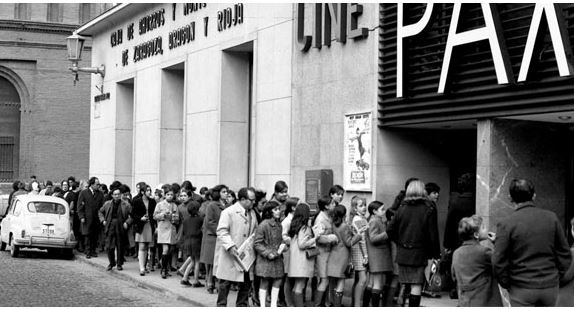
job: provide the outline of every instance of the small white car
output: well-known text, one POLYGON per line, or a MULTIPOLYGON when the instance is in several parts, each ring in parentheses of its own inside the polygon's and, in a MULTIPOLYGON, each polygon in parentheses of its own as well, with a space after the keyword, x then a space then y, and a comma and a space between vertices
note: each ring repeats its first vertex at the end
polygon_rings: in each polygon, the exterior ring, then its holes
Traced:
POLYGON ((0 224, 0 250, 5 250, 8 244, 11 248, 11 256, 16 258, 19 254, 20 248, 25 247, 33 248, 48 249, 48 253, 54 253, 58 250, 62 250, 66 258, 73 258, 73 249, 77 243, 72 232, 70 220, 69 207, 66 201, 60 198, 50 196, 36 195, 19 195, 13 199, 12 203, 9 207, 8 212, 0 224))

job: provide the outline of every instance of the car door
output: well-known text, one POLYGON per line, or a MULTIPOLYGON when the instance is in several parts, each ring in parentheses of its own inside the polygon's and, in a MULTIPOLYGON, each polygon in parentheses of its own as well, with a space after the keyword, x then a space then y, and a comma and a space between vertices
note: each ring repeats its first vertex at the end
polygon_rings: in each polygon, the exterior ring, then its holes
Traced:
POLYGON ((6 216, 5 216, 0 224, 0 238, 2 242, 8 243, 8 239, 10 231, 11 223, 13 216, 14 208, 16 201, 15 199, 9 207, 6 216))

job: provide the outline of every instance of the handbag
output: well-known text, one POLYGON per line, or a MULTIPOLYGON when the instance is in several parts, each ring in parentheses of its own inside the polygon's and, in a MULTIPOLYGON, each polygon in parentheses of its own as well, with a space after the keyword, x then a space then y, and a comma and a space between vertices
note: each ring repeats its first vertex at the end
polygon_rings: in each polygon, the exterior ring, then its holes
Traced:
POLYGON ((344 274, 346 278, 352 278, 354 274, 354 267, 352 263, 350 262, 349 262, 346 267, 344 271, 344 274))
POLYGON ((315 257, 320 253, 318 248, 316 247, 311 248, 305 249, 305 254, 307 259, 311 259, 315 257))
POLYGON ((427 291, 433 293, 438 293, 442 291, 443 285, 443 275, 441 272, 440 262, 435 260, 433 260, 430 270, 430 277, 428 281, 427 291))

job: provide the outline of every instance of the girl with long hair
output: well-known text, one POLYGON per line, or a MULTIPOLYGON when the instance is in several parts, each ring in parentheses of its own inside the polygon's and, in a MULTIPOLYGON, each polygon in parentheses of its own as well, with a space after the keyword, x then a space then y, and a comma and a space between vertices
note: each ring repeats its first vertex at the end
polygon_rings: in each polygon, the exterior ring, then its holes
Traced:
POLYGON ((336 307, 341 307, 343 294, 344 282, 346 278, 345 271, 350 260, 350 251, 351 247, 362 239, 366 226, 361 228, 358 234, 354 235, 350 227, 345 223, 346 213, 346 207, 342 205, 336 205, 333 211, 333 231, 339 240, 337 244, 333 246, 328 259, 327 273, 334 286, 334 294, 332 298, 333 304, 336 307))
POLYGON ((153 218, 158 222, 157 230, 158 236, 157 243, 162 245, 162 254, 161 263, 162 267, 161 274, 163 279, 166 279, 169 274, 169 266, 170 256, 176 243, 177 231, 176 226, 179 222, 179 217, 176 204, 174 202, 174 189, 170 186, 164 191, 165 195, 165 199, 158 204, 154 212, 153 218))
MULTIPOLYGON (((364 238, 352 246, 351 251, 351 258, 355 273, 355 278, 353 288, 353 304, 356 308, 361 306, 361 302, 367 281, 367 270, 366 266, 368 263, 368 253, 365 239, 364 238)), ((360 230, 368 225, 368 222, 366 218, 367 210, 366 199, 354 195, 351 200, 351 221, 351 226, 355 233, 359 233, 360 230)))
POLYGON ((148 254, 148 250, 151 251, 151 262, 153 269, 155 257, 153 244, 154 242, 153 235, 157 224, 153 218, 156 206, 156 202, 151 196, 151 187, 144 183, 140 183, 138 195, 133 200, 133 210, 132 210, 134 221, 135 241, 138 245, 138 256, 140 275, 144 276, 147 271, 146 267, 148 254))
POLYGON ((304 307, 304 292, 307 279, 313 277, 314 270, 315 256, 308 257, 306 251, 308 249, 316 248, 316 242, 317 236, 313 235, 313 231, 309 225, 310 209, 309 205, 305 203, 301 203, 296 206, 291 222, 288 233, 290 239, 288 277, 294 280, 293 295, 293 299, 295 307, 304 307))
POLYGON ((204 264, 206 268, 206 284, 208 293, 213 294, 215 293, 215 284, 213 274, 213 269, 215 249, 217 235, 216 232, 222 210, 226 208, 228 188, 226 185, 221 184, 210 189, 211 193, 211 200, 205 202, 205 215, 203 225, 203 232, 200 255, 200 262, 204 264))

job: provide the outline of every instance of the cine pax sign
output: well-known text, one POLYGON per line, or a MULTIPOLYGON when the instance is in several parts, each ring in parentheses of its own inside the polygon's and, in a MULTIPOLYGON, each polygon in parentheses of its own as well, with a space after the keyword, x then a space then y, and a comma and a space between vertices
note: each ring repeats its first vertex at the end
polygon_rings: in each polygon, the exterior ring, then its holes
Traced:
MULTIPOLYGON (((484 40, 488 40, 497 78, 498 84, 516 83, 510 61, 503 39, 501 25, 494 4, 484 3, 480 4, 485 23, 484 27, 461 32, 457 31, 460 20, 462 3, 455 3, 450 23, 437 92, 444 93, 447 82, 452 53, 455 47, 484 40)), ((544 14, 546 18, 560 76, 565 77, 574 75, 574 68, 572 60, 572 51, 564 18, 558 5, 551 3, 536 3, 529 28, 517 82, 526 82, 538 31, 544 14)), ((403 66, 404 44, 405 38, 414 36, 424 31, 431 19, 434 3, 428 3, 422 17, 414 24, 405 25, 404 6, 399 2, 397 14, 397 70, 396 97, 403 97, 404 65, 403 66)))

